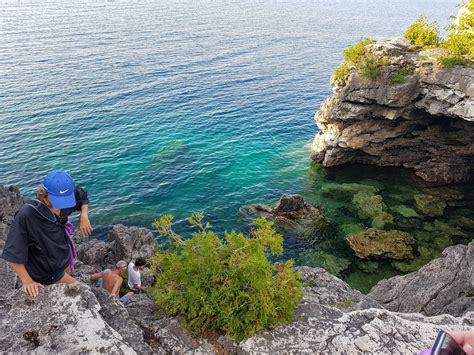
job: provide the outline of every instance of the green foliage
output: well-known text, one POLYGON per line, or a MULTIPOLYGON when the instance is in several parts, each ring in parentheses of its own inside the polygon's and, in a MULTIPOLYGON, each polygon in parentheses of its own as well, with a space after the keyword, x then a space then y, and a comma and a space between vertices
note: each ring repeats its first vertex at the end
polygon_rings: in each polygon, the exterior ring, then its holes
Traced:
POLYGON ((375 40, 371 38, 363 38, 343 52, 344 58, 344 62, 336 68, 333 74, 334 78, 344 81, 344 79, 349 72, 351 67, 355 67, 362 77, 373 80, 377 78, 381 75, 381 68, 388 63, 386 58, 378 56, 368 51, 366 47, 371 44, 375 43, 375 40))
POLYGON ((333 75, 333 77, 338 80, 343 81, 344 81, 345 77, 349 74, 350 70, 350 66, 346 63, 342 63, 334 70, 333 75))
POLYGON ((413 75, 415 70, 415 68, 413 66, 409 65, 405 65, 396 73, 392 80, 392 83, 397 84, 399 84, 404 83, 407 77, 413 75))
POLYGON ((358 69, 361 76, 370 80, 374 80, 381 76, 382 72, 382 67, 389 63, 385 57, 378 56, 372 53, 366 53, 361 59, 360 65, 358 69))
POLYGON ((474 61, 463 57, 455 56, 451 56, 447 55, 449 56, 444 56, 438 59, 439 63, 444 67, 446 68, 450 68, 459 65, 463 65, 463 66, 467 65, 474 66, 474 61))
POLYGON ((181 315, 193 333, 199 334, 207 330, 216 331, 222 330, 236 340, 252 336, 255 332, 288 322, 294 319, 296 306, 302 298, 300 275, 294 272, 292 260, 282 263, 270 263, 266 254, 281 255, 283 238, 273 230, 273 223, 263 218, 256 219, 248 237, 235 231, 226 232, 222 239, 209 229, 211 225, 203 223, 204 215, 196 212, 188 221, 199 230, 189 239, 182 238, 172 230, 173 217, 166 214, 152 224, 159 233, 172 239, 176 249, 171 251, 159 250, 150 261, 153 269, 161 268, 162 272, 156 274, 156 282, 150 291, 160 309, 169 314, 181 315))
POLYGON ((405 33, 404 32, 404 37, 411 41, 412 43, 425 49, 431 47, 436 47, 439 43, 439 27, 437 22, 428 23, 426 16, 420 16, 416 22, 409 26, 405 33))
POLYGON ((362 59, 366 53, 366 46, 375 43, 375 40, 372 38, 363 38, 356 43, 352 46, 343 51, 344 58, 346 62, 350 65, 355 66, 359 65, 361 63, 362 59))

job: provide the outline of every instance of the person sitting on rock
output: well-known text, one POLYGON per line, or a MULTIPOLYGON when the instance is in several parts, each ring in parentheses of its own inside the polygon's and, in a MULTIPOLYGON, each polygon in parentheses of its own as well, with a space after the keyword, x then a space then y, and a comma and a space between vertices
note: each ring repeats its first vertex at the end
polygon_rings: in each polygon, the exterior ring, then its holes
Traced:
POLYGON ((143 270, 146 264, 146 260, 142 257, 140 257, 135 260, 136 263, 130 262, 128 266, 128 287, 130 291, 119 300, 123 303, 128 304, 131 298, 134 294, 138 294, 142 292, 146 292, 145 288, 141 286, 141 279, 140 270, 143 270))
POLYGON ((115 296, 119 296, 119 292, 123 281, 122 275, 123 276, 127 270, 127 261, 121 260, 116 263, 116 267, 113 271, 109 269, 103 271, 90 276, 90 281, 97 281, 99 286, 107 291, 111 294, 115 296))
POLYGON ((60 170, 53 170, 44 178, 43 185, 38 189, 37 198, 30 201, 22 206, 15 216, 7 237, 6 243, 3 251, 2 258, 7 261, 17 274, 22 283, 22 290, 31 297, 37 297, 42 286, 57 283, 73 284, 77 281, 68 273, 73 271, 76 254, 72 234, 75 228, 68 221, 68 216, 75 211, 80 211, 79 226, 82 235, 85 239, 91 234, 92 230, 88 215, 88 195, 85 190, 74 185, 73 179, 67 172, 60 170))

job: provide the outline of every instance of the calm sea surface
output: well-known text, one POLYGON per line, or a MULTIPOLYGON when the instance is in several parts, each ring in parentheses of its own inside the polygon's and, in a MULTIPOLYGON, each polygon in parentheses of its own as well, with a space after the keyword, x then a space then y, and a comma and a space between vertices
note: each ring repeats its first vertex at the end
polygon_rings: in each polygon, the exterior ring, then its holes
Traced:
POLYGON ((159 214, 172 213, 181 219, 194 211, 203 211, 218 229, 242 227, 239 206, 258 202, 271 203, 284 193, 296 193, 308 189, 310 165, 307 147, 318 130, 312 117, 323 100, 330 95, 329 76, 342 57, 341 51, 365 35, 383 39, 401 35, 406 27, 422 13, 444 26, 455 11, 453 0, 421 0, 233 1, 199 1, 4 1, 0 2, 0 185, 18 185, 24 195, 31 197, 49 169, 62 168, 71 172, 78 183, 88 189, 91 199, 91 218, 95 225, 121 223, 148 226, 159 214))

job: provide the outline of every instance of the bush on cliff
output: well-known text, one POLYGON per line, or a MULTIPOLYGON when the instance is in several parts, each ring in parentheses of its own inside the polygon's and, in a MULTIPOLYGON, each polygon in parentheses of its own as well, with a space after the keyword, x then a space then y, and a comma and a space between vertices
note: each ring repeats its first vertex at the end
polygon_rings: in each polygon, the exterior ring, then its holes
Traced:
POLYGON ((444 67, 452 67, 458 65, 474 65, 474 0, 470 0, 462 4, 463 8, 454 24, 450 24, 446 29, 448 32, 446 40, 441 40, 438 35, 438 26, 436 22, 428 23, 426 17, 421 17, 407 29, 404 36, 416 45, 420 46, 424 49, 434 47, 441 47, 447 49, 447 54, 438 58, 438 62, 444 67))
POLYGON ((165 313, 182 316, 191 330, 197 334, 207 331, 224 331, 233 338, 237 340, 252 336, 255 332, 289 322, 295 317, 295 309, 302 297, 301 285, 299 281, 300 275, 294 272, 292 260, 282 263, 270 263, 266 254, 281 255, 283 238, 272 229, 273 223, 263 218, 256 219, 248 237, 234 231, 225 233, 223 239, 210 230, 209 223, 203 224, 204 215, 196 213, 187 221, 199 230, 189 239, 185 239, 172 230, 173 217, 166 214, 152 224, 159 234, 171 238, 171 251, 159 250, 150 261, 153 269, 161 268, 161 272, 156 273, 156 282, 150 291, 157 304, 165 313))
POLYGON ((371 38, 363 38, 352 46, 343 51, 344 59, 343 63, 334 70, 333 77, 343 83, 352 66, 354 67, 362 77, 373 80, 377 78, 381 75, 381 68, 387 64, 386 58, 379 56, 367 50, 368 45, 375 43, 375 40, 371 38))
POLYGON ((404 32, 404 37, 411 41, 415 45, 420 46, 424 49, 437 46, 439 43, 439 27, 437 22, 428 23, 426 16, 420 16, 416 22, 409 26, 405 33, 404 32))

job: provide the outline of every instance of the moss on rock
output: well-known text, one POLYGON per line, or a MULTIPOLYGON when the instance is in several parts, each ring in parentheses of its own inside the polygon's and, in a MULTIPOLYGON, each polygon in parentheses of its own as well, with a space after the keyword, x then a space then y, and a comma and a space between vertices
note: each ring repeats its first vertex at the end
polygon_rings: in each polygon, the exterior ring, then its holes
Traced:
POLYGON ((414 195, 416 206, 420 213, 427 216, 434 217, 438 216, 442 216, 447 205, 443 199, 438 196, 429 195, 425 194, 418 194, 414 195))
POLYGON ((413 246, 415 240, 412 235, 406 232, 395 230, 386 231, 373 228, 350 236, 347 240, 350 246, 355 253, 357 257, 364 259, 369 257, 400 260, 411 259, 414 259, 413 246))

